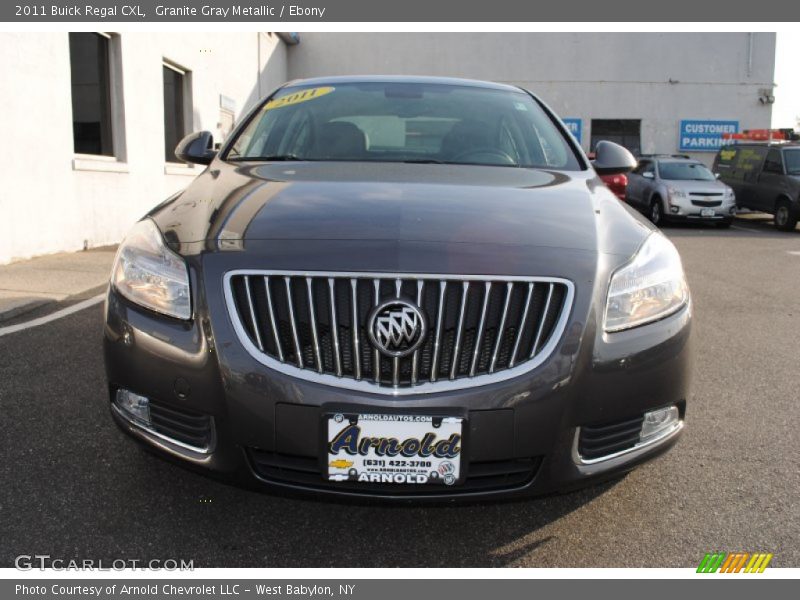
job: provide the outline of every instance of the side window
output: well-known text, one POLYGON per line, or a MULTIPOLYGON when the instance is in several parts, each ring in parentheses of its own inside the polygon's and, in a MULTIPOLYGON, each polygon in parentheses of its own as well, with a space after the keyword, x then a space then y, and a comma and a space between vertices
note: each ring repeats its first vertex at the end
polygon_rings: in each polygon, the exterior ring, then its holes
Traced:
POLYGON ((164 123, 165 141, 165 162, 173 162, 177 160, 174 153, 175 148, 191 127, 189 120, 192 110, 190 74, 186 71, 165 61, 162 66, 163 78, 164 123))
POLYGON ((79 154, 124 158, 123 120, 121 85, 118 68, 118 50, 116 37, 110 35, 88 32, 69 33, 69 48, 71 83, 74 153, 79 154))
POLYGON ((652 161, 642 160, 632 172, 634 174, 638 175, 642 175, 644 171, 648 168, 652 170, 652 161))
POLYGON ((769 150, 763 168, 763 172, 768 173, 783 174, 783 167, 781 154, 780 150, 774 148, 769 150))
POLYGON ((655 163, 653 162, 648 161, 647 164, 643 170, 642 175, 649 178, 648 175, 653 175, 651 176, 655 177, 655 163))
POLYGON ((719 152, 716 158, 714 167, 717 172, 724 172, 732 169, 736 161, 737 155, 737 148, 722 148, 719 152))

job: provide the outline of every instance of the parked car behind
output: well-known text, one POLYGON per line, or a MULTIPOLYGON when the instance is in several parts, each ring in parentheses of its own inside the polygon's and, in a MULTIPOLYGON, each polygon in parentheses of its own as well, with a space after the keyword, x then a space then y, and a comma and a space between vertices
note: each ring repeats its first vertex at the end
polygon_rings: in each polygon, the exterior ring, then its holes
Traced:
POLYGON ((745 143, 723 148, 716 155, 713 167, 714 172, 718 174, 721 181, 733 188, 739 206, 768 213, 774 215, 775 226, 781 231, 791 231, 795 229, 800 215, 800 143, 745 143))
POLYGON ((713 173, 702 163, 683 155, 643 156, 636 169, 629 174, 625 199, 634 207, 646 214, 654 224, 660 225, 665 221, 692 221, 713 223, 721 227, 729 227, 735 215, 736 203, 734 192, 728 185, 717 180, 713 173))

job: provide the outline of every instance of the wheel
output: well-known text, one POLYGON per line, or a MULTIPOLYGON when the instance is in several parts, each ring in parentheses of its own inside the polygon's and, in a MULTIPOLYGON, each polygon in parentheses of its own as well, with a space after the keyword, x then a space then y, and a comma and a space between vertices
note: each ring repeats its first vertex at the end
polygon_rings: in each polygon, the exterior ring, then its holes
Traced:
POLYGON ((662 205, 660 199, 654 199, 651 203, 650 207, 649 218, 652 223, 657 226, 661 225, 663 221, 663 210, 662 205))
POLYGON ((782 231, 794 231, 798 221, 798 216, 792 211, 790 203, 786 200, 778 201, 774 218, 776 228, 782 231))

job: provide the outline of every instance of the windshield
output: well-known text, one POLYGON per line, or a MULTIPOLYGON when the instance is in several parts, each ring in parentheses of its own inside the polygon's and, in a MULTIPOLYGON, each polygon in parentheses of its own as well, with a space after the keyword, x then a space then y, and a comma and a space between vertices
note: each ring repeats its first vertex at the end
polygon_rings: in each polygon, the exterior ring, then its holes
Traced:
POLYGON ((800 175, 800 148, 796 149, 788 150, 784 150, 784 159, 788 175, 800 175))
POLYGON ((237 137, 226 155, 227 160, 264 160, 365 161, 464 164, 580 170, 581 166, 565 138, 541 107, 525 92, 443 84, 394 82, 336 83, 322 87, 294 87, 282 90, 259 110, 237 137))
POLYGON ((663 162, 659 164, 659 172, 662 179, 669 180, 688 180, 713 181, 716 179, 709 169, 700 163, 680 162, 663 162))

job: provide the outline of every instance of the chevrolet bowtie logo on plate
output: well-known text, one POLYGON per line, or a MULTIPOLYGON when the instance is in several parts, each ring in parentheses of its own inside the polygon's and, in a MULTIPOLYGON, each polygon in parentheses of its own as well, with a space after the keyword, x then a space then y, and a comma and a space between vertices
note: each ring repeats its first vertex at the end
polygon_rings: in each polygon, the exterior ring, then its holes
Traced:
POLYGON ((427 327, 423 313, 417 306, 403 299, 394 299, 381 304, 372 311, 368 320, 368 332, 371 343, 382 353, 391 357, 402 357, 413 353, 421 344, 424 340, 427 327))

